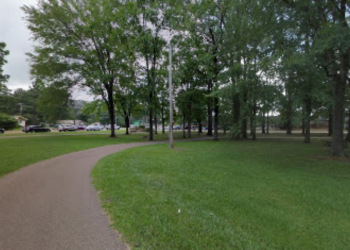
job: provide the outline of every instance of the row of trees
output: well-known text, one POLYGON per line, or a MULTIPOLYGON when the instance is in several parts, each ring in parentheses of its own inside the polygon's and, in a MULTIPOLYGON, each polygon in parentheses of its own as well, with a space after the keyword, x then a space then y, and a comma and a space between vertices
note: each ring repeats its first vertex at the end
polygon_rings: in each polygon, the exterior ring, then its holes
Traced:
MULTIPOLYGON (((184 124, 190 124, 195 121, 201 126, 206 120, 209 134, 218 139, 219 124, 231 131, 233 139, 247 138, 248 127, 253 139, 256 138, 256 126, 258 117, 268 124, 268 114, 279 112, 285 121, 288 133, 291 132, 293 117, 298 116, 302 117, 305 130, 305 142, 310 142, 310 120, 312 115, 327 116, 331 122, 332 145, 331 150, 333 155, 344 155, 343 134, 347 85, 349 70, 349 28, 347 19, 349 4, 347 0, 298 1, 280 0, 197 0, 193 1, 117 0, 42 0, 36 7, 24 6, 28 26, 37 42, 35 52, 31 54, 32 74, 38 81, 50 86, 60 84, 69 88, 76 85, 87 87, 102 99, 108 108, 111 124, 115 123, 116 105, 127 121, 136 105, 140 103, 147 108, 150 124, 149 140, 153 140, 153 124, 160 115, 164 115, 167 96, 165 89, 168 65, 166 43, 171 42, 176 45, 174 53, 176 111, 184 124)), ((191 125, 186 133, 191 136, 191 125)), ((112 126, 111 137, 116 136, 112 126)))

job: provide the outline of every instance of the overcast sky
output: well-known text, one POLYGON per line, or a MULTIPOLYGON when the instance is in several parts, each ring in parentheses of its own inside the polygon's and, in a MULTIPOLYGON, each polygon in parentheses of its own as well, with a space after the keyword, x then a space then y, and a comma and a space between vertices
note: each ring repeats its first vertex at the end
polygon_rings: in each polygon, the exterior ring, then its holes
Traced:
POLYGON ((7 46, 5 47, 10 51, 10 55, 6 58, 8 62, 4 67, 5 74, 10 75, 10 80, 5 84, 11 89, 21 88, 28 89, 31 83, 29 72, 29 67, 25 53, 32 51, 32 42, 30 39, 30 34, 23 19, 24 15, 20 7, 24 5, 36 5, 37 0, 0 0, 0 41, 5 42, 7 46))
MULTIPOLYGON (((28 89, 31 84, 30 70, 26 55, 27 52, 32 52, 33 44, 29 30, 28 31, 26 22, 23 20, 24 14, 20 8, 24 5, 36 5, 39 0, 0 0, 0 41, 6 43, 6 49, 10 51, 10 54, 6 57, 7 63, 4 67, 4 73, 10 75, 10 79, 6 84, 9 89, 15 89, 19 88, 28 89)), ((91 100, 92 98, 87 96, 87 94, 81 91, 76 91, 73 95, 73 99, 80 99, 91 100)))

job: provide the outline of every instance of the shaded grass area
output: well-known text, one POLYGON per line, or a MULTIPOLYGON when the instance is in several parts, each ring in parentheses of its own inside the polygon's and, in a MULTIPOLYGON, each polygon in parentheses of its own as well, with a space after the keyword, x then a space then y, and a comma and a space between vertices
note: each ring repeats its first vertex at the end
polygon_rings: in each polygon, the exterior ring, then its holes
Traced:
MULTIPOLYGON (((117 135, 117 138, 109 138, 108 135, 95 135, 63 136, 28 136, 24 138, 0 138, 0 177, 5 174, 16 170, 27 165, 64 154, 96 147, 115 144, 136 142, 141 141, 147 141, 147 134, 135 134, 131 135, 117 135)), ((167 134, 159 134, 155 136, 155 140, 166 140, 168 136, 167 134)))
POLYGON ((166 145, 156 145, 126 150, 107 157, 100 161, 93 171, 94 184, 101 192, 100 197, 105 208, 113 220, 113 225, 123 236, 133 249, 295 249, 350 249, 350 167, 349 163, 316 159, 315 156, 327 153, 320 142, 305 146, 301 141, 264 140, 255 142, 194 142, 176 143, 176 150, 169 150, 166 145))

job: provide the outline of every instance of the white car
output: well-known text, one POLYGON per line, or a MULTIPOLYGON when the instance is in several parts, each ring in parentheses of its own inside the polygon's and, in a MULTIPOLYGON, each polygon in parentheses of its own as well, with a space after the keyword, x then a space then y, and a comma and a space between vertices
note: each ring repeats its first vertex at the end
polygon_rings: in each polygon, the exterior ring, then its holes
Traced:
MULTIPOLYGON (((106 125, 105 128, 106 130, 110 130, 111 129, 111 125, 109 124, 110 125, 106 125)), ((115 124, 114 127, 115 130, 119 130, 120 128, 121 127, 115 124)))
POLYGON ((96 124, 93 124, 88 126, 84 129, 87 131, 100 131, 102 129, 100 125, 96 124))
POLYGON ((77 129, 74 125, 66 124, 61 124, 58 126, 58 130, 59 132, 66 131, 76 131, 77 129))

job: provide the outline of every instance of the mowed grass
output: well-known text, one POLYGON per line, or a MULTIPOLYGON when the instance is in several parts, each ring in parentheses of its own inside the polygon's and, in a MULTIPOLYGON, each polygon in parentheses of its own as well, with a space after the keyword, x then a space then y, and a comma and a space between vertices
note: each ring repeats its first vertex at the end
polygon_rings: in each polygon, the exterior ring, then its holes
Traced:
MULTIPOLYGON (((39 136, 53 136, 72 135, 80 135, 87 134, 85 135, 104 134, 109 135, 110 133, 111 132, 107 130, 97 131, 76 131, 58 132, 57 130, 53 130, 52 132, 30 133, 25 133, 21 131, 19 131, 15 133, 12 132, 14 131, 5 131, 5 133, 4 134, 0 134, 0 138, 3 137, 14 137, 39 136)), ((116 134, 124 134, 125 132, 125 130, 115 130, 116 134)))
POLYGON ((94 185, 101 191, 100 197, 104 207, 112 219, 114 228, 118 230, 133 249, 255 249, 350 249, 350 163, 318 159, 318 155, 327 154, 319 140, 310 145, 305 145, 300 141, 295 140, 289 141, 267 139, 255 142, 216 142, 212 141, 176 143, 176 149, 170 150, 167 145, 155 145, 126 150, 102 159, 93 170, 94 185))
MULTIPOLYGON (((64 154, 87 149, 103 146, 115 144, 136 142, 143 141, 147 141, 147 134, 117 135, 117 138, 109 138, 108 135, 81 135, 61 136, 57 135, 58 136, 27 136, 24 138, 0 138, 0 177, 3 175, 16 170, 27 165, 64 154)), ((154 136, 155 140, 167 140, 168 134, 159 134, 154 136)), ((177 135, 176 139, 181 135, 177 135)))

